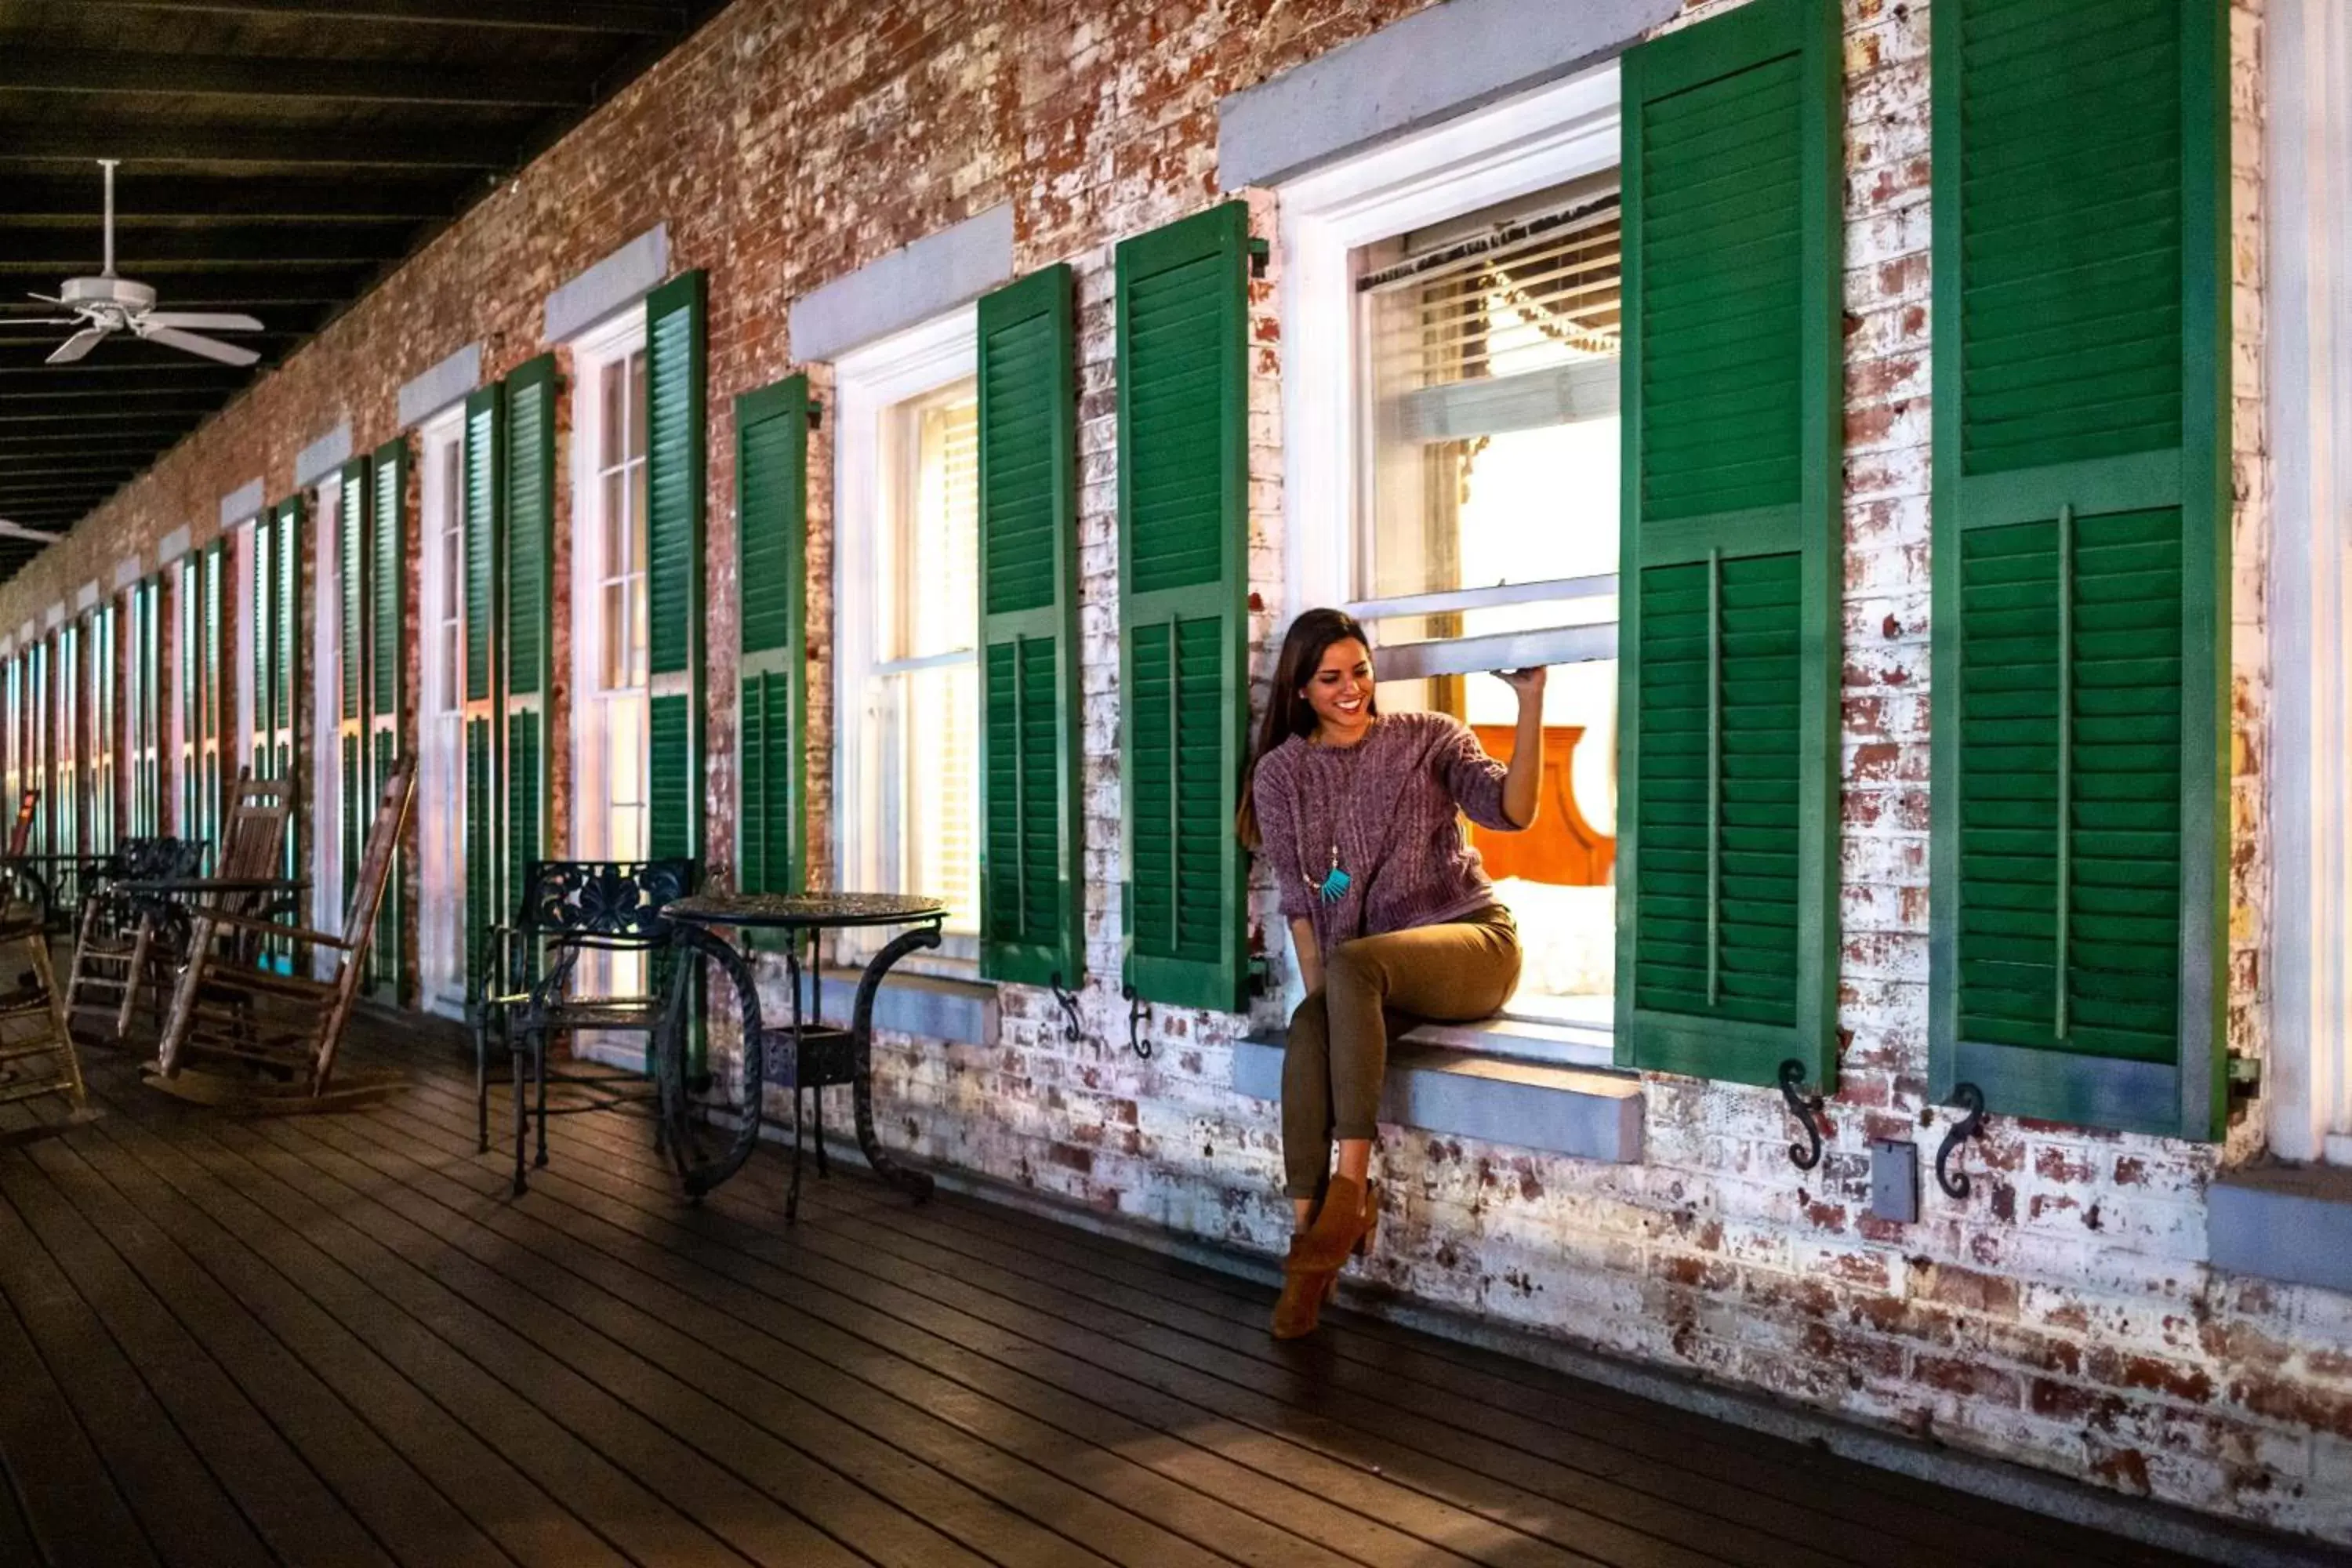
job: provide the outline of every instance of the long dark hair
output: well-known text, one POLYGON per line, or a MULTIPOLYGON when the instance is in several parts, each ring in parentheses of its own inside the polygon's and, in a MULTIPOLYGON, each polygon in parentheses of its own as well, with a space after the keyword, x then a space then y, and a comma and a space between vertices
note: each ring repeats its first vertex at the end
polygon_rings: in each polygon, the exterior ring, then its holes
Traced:
MULTIPOLYGON (((1360 622, 1341 609, 1326 607, 1306 610, 1292 624, 1285 638, 1274 675, 1264 721, 1241 777, 1235 826, 1243 844, 1255 850, 1261 842, 1251 788, 1259 761, 1292 736, 1311 735, 1319 721, 1302 692, 1318 669, 1327 650, 1337 642, 1352 639, 1370 648, 1370 640, 1360 622)), ((1368 711, 1377 717, 1377 695, 1368 703, 1368 711)))

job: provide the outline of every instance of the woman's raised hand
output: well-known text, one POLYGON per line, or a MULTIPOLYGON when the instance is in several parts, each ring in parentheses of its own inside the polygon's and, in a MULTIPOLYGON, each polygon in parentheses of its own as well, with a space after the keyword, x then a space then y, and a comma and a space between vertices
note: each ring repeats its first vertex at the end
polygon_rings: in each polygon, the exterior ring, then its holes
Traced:
POLYGON ((1545 690, 1549 668, 1541 667, 1513 670, 1494 672, 1497 678, 1512 687, 1524 702, 1531 699, 1539 699, 1545 690))

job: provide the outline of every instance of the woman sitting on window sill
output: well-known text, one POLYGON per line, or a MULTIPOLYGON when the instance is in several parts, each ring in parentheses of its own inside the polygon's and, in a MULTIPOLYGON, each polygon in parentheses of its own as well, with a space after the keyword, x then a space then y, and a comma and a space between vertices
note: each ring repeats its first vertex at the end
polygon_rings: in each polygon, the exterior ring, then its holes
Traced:
POLYGON ((1462 815, 1490 830, 1523 830, 1535 821, 1542 767, 1544 669, 1503 674, 1519 696, 1515 752, 1507 768, 1487 755, 1465 723, 1443 713, 1378 714, 1370 648, 1360 625, 1340 610, 1311 609, 1293 623, 1281 651, 1265 723, 1244 782, 1238 832, 1268 862, 1292 935, 1307 995, 1291 1019, 1282 1086, 1286 1185, 1297 1216, 1272 1331, 1280 1339, 1310 1333, 1349 1258, 1369 1252, 1377 1225, 1380 1195, 1368 1172, 1391 1036, 1420 1021, 1465 1022, 1491 1016, 1513 994, 1522 961, 1517 929, 1459 827, 1462 815))

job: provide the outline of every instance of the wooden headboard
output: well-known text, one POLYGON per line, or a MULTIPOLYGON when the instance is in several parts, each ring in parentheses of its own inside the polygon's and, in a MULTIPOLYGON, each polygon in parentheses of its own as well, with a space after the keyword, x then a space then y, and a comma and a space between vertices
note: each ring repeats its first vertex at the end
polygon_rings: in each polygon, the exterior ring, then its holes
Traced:
MULTIPOLYGON (((1480 852, 1487 875, 1496 880, 1516 877, 1553 885, 1591 886, 1608 883, 1613 865, 1615 837, 1597 832, 1578 808, 1571 782, 1574 752, 1584 732, 1584 726, 1547 726, 1544 731, 1544 763, 1537 822, 1526 831, 1496 832, 1471 825, 1470 841, 1480 852)), ((1508 763, 1515 749, 1515 728, 1509 725, 1480 724, 1471 726, 1482 746, 1496 760, 1508 763)))

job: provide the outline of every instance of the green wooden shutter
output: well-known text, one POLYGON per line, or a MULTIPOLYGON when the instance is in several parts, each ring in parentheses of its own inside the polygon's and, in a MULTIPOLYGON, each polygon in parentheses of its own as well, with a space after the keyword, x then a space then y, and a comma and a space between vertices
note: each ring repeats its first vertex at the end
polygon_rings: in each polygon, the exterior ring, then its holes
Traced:
POLYGON ((981 603, 981 912, 982 974, 994 980, 1076 987, 1083 973, 1082 840, 1077 775, 1081 700, 1077 668, 1073 281, 1070 268, 1057 264, 983 298, 978 309, 979 450, 981 603))
POLYGON ((253 522, 249 560, 251 571, 248 584, 249 649, 252 666, 251 707, 247 714, 248 762, 256 777, 272 776, 268 739, 274 710, 271 689, 275 641, 269 614, 273 599, 275 514, 266 510, 253 522))
MULTIPOLYGON (((373 500, 367 560, 369 563, 368 618, 371 630, 364 708, 369 763, 361 821, 368 821, 400 756, 400 714, 403 689, 405 613, 404 542, 409 521, 407 503, 407 445, 404 437, 395 437, 378 447, 372 456, 373 500)), ((370 955, 371 984, 395 998, 404 963, 405 884, 404 858, 395 856, 370 955)))
MULTIPOLYGON (((274 776, 288 780, 297 806, 289 821, 284 861, 286 877, 299 879, 308 871, 308 850, 302 828, 308 802, 302 751, 298 740, 300 731, 301 650, 309 627, 301 605, 301 537, 304 509, 299 495, 282 501, 277 509, 273 554, 274 580, 270 592, 273 637, 271 727, 268 742, 274 776)), ((281 963, 291 965, 291 950, 279 954, 281 963)), ((319 825, 315 831, 331 830, 331 825, 319 825)))
POLYGON ((466 402, 463 470, 466 805, 465 846, 466 945, 469 991, 478 990, 485 930, 500 914, 499 819, 503 812, 498 762, 504 720, 499 707, 499 569, 503 548, 506 387, 496 383, 469 395, 466 402))
POLYGON ((550 677, 550 604, 557 384, 553 355, 541 355, 507 377, 501 637, 504 647, 504 678, 505 880, 500 901, 519 896, 527 865, 542 856, 548 799, 546 696, 550 677))
POLYGON ((1122 698, 1126 735, 1121 748, 1127 982, 1148 1001, 1230 1011, 1244 1005, 1244 862, 1232 826, 1246 722, 1247 215, 1236 201, 1118 245, 1116 262, 1122 698))
POLYGON ((705 380, 705 274, 697 270, 681 275, 650 294, 646 301, 647 403, 646 497, 650 765, 648 843, 654 857, 700 855, 702 825, 704 539, 706 498, 705 380))
POLYGON ((806 864, 803 795, 805 698, 805 547, 808 426, 811 409, 806 376, 796 375, 734 400, 737 447, 740 675, 737 710, 740 752, 736 879, 740 891, 782 893, 802 889, 806 864))
POLYGON ((1830 0, 1761 0, 1628 51, 1622 72, 1624 232, 1616 1055, 1619 1064, 1765 1085, 1792 1058, 1822 1089, 1834 1088, 1841 550, 1841 62, 1838 7, 1830 0))
POLYGON ((1955 0, 1936 8, 1934 25, 1935 408, 1931 1079, 1938 1098, 1973 1083, 1992 1111, 2193 1138, 2219 1138, 2225 1120, 2230 537, 2227 9, 2195 2, 1955 0))
POLYGON ((366 691, 366 660, 371 643, 368 624, 369 510, 373 493, 369 458, 362 455, 347 460, 341 471, 336 537, 338 606, 337 745, 339 757, 336 812, 341 851, 341 886, 334 889, 336 908, 340 910, 361 862, 369 792, 366 786, 363 707, 366 691))

